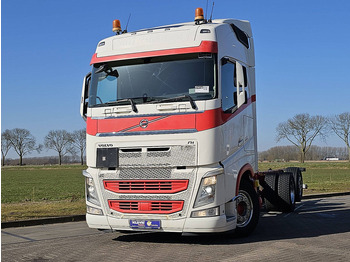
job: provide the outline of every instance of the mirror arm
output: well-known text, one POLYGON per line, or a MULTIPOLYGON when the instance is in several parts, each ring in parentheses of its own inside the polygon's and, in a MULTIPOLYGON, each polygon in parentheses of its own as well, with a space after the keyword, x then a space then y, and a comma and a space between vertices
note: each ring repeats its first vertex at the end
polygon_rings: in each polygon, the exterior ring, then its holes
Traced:
POLYGON ((91 76, 91 72, 89 72, 84 78, 82 90, 81 100, 80 111, 81 116, 86 122, 87 116, 87 110, 88 104, 86 101, 87 98, 88 100, 88 93, 90 84, 91 76))

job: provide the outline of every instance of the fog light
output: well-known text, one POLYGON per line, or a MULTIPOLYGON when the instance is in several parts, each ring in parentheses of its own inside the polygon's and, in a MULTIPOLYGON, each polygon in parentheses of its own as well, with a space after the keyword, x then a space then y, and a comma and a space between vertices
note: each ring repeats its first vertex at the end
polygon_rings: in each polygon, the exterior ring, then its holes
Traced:
POLYGON ((87 206, 87 212, 88 214, 97 215, 103 215, 103 211, 100 209, 92 207, 87 205, 86 208, 87 206))
POLYGON ((219 216, 220 214, 220 210, 219 206, 216 207, 203 210, 195 211, 194 210, 191 214, 191 217, 195 218, 202 217, 208 217, 219 216))

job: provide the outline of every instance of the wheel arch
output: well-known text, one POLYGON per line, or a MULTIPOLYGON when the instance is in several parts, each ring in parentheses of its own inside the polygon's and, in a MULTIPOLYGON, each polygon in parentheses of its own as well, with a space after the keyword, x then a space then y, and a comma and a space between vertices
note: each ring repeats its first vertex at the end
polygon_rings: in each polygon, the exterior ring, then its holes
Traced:
POLYGON ((236 190, 235 195, 238 195, 239 189, 240 184, 242 180, 250 180, 254 187, 254 182, 252 181, 254 176, 254 171, 251 165, 249 164, 245 164, 240 170, 238 174, 236 186, 236 190))

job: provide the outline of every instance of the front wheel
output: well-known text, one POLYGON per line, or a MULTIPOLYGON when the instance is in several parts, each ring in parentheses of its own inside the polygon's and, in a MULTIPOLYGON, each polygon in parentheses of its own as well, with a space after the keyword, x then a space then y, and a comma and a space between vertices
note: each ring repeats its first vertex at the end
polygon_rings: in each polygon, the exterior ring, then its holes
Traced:
POLYGON ((252 233, 256 226, 258 222, 259 218, 259 203, 258 196, 255 190, 251 181, 247 180, 242 180, 240 186, 238 195, 236 200, 237 210, 237 223, 236 234, 240 236, 247 236, 252 233))

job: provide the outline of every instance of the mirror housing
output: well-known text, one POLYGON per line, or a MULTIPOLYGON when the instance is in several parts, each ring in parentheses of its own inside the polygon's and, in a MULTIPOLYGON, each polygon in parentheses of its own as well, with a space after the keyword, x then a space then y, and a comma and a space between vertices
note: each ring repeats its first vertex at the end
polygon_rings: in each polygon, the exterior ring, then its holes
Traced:
POLYGON ((244 71, 243 67, 240 63, 236 62, 236 82, 235 84, 237 89, 234 95, 235 103, 237 105, 237 109, 238 108, 247 102, 247 96, 245 88, 246 84, 245 82, 244 71))
POLYGON ((80 114, 82 118, 86 121, 87 117, 88 99, 89 90, 91 77, 91 72, 89 72, 84 78, 83 82, 81 99, 80 106, 80 114))

